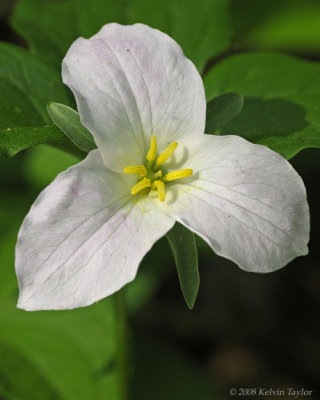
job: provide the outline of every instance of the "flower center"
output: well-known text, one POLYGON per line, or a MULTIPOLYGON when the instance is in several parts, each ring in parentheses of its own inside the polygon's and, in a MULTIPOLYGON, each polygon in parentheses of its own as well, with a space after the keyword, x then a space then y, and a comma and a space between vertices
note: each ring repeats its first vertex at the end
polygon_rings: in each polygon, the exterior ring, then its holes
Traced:
POLYGON ((185 169, 166 173, 168 172, 162 166, 171 156, 179 143, 175 142, 171 143, 162 153, 157 156, 157 142, 156 137, 152 135, 149 149, 146 156, 146 165, 142 165, 128 166, 124 168, 123 172, 127 174, 134 174, 140 176, 138 181, 131 189, 131 194, 135 195, 145 189, 150 195, 157 193, 160 201, 163 202, 165 199, 165 183, 190 176, 194 173, 192 169, 185 169))

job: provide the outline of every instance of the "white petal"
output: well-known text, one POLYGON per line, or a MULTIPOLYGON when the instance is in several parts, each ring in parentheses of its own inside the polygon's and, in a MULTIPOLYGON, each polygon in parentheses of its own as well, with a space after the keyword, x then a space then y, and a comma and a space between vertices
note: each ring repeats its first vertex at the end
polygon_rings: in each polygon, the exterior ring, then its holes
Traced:
POLYGON ((168 189, 167 204, 163 205, 158 204, 164 213, 171 214, 180 222, 199 235, 210 244, 216 253, 234 261, 244 270, 258 272, 269 272, 284 266, 296 256, 308 254, 307 244, 309 239, 309 213, 304 184, 300 177, 287 161, 278 154, 263 146, 252 144, 241 138, 234 136, 217 136, 203 135, 202 139, 194 139, 180 148, 180 155, 177 150, 176 161, 181 158, 180 168, 193 168, 195 176, 171 184, 173 185, 168 189))
POLYGON ((127 26, 112 23, 104 26, 99 33, 88 40, 80 38, 73 43, 63 62, 63 79, 75 95, 82 122, 92 133, 106 163, 111 168, 121 170, 125 166, 141 163, 148 149, 151 135, 157 135, 160 152, 171 140, 202 134, 204 130, 206 105, 204 90, 201 78, 192 62, 185 57, 179 45, 166 34, 142 24, 127 26))
POLYGON ((135 277, 139 263, 154 243, 172 227, 174 222, 171 218, 160 214, 152 209, 153 203, 147 202, 148 198, 139 202, 133 202, 125 176, 106 168, 97 149, 91 152, 84 161, 62 173, 40 194, 21 226, 16 251, 16 271, 18 276, 20 293, 18 307, 28 310, 55 309, 69 309, 88 305, 115 292, 135 277))

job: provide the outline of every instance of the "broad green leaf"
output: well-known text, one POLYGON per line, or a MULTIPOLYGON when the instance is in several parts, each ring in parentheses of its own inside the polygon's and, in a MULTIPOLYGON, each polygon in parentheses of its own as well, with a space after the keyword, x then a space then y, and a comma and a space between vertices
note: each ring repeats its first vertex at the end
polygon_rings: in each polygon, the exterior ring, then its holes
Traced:
POLYGON ((196 3, 192 0, 156 0, 149 2, 142 0, 117 1, 111 0, 72 0, 64 1, 42 0, 19 0, 12 18, 12 24, 19 34, 26 38, 33 52, 50 64, 60 66, 61 61, 71 43, 79 36, 89 37, 97 32, 105 23, 114 22, 125 24, 141 22, 164 31, 174 38, 182 47, 187 56, 192 59, 201 72, 209 60, 227 49, 231 43, 231 25, 229 19, 229 0, 206 0, 196 3))
POLYGON ((44 61, 60 69, 62 59, 73 41, 80 36, 89 37, 96 33, 105 24, 109 22, 116 22, 125 23, 124 17, 126 4, 123 0, 116 1, 112 0, 68 0, 64 1, 46 0, 20 0, 17 4, 11 21, 14 28, 17 32, 27 40, 31 47, 32 52, 38 55, 44 61))
POLYGON ((11 128, 7 128, 0 131, 0 155, 2 156, 11 157, 23 150, 36 145, 44 143, 53 144, 59 144, 63 145, 65 142, 65 137, 61 131, 57 127, 53 125, 40 125, 38 126, 25 126, 11 128))
POLYGON ((72 6, 76 13, 80 32, 84 37, 89 37, 97 33, 104 24, 112 22, 117 22, 121 24, 127 24, 127 17, 126 17, 131 0, 120 0, 116 1, 110 0, 92 0, 89 2, 86 0, 71 0, 72 6))
MULTIPOLYGON (((69 311, 27 312, 16 309, 16 303, 18 294, 16 277, 14 271, 14 248, 16 240, 18 227, 21 221, 27 205, 6 198, 5 207, 0 208, 13 217, 11 227, 6 229, 6 235, 1 235, 0 254, 0 395, 3 399, 43 400, 41 399, 76 400, 99 399, 121 400, 119 373, 116 366, 117 350, 117 331, 115 317, 115 310, 112 297, 90 307, 69 311)), ((0 218, 0 232, 4 220, 0 218)))
POLYGON ((48 100, 56 100, 71 104, 71 98, 69 93, 62 83, 60 73, 43 64, 33 56, 23 49, 4 43, 0 43, 0 155, 5 156, 12 156, 22 150, 40 143, 53 143, 63 145, 67 142, 62 132, 53 125, 47 112, 46 107, 48 100))
POLYGON ((1 399, 9 400, 14 399, 54 400, 56 395, 48 383, 43 380, 41 374, 35 368, 30 368, 30 364, 22 355, 9 345, 0 345, 0 393, 1 399), (18 383, 23 382, 23 385, 18 383))
MULTIPOLYGON (((0 76, 0 130, 9 129, 10 131, 12 127, 21 126, 36 126, 44 123, 42 119, 31 100, 23 91, 12 83, 0 76)), ((0 70, 1 72, 1 65, 0 70)))
MULTIPOLYGON (((7 190, 0 198, 0 310, 0 398, 6 400, 40 400, 44 399, 69 400, 122 400, 119 375, 117 366, 118 350, 116 311, 112 296, 89 307, 67 311, 55 311, 25 312, 16 308, 18 294, 17 281, 14 270, 14 249, 19 226, 33 200, 28 191, 19 196, 17 190, 12 194, 7 190)), ((5 159, 8 166, 16 159, 5 159)))
MULTIPOLYGON (((100 383, 108 373, 108 368, 113 371, 116 356, 114 316, 111 299, 99 303, 89 308, 70 311, 28 313, 17 309, 13 301, 2 302, 0 320, 0 352, 6 352, 8 357, 0 359, 1 370, 7 370, 7 365, 12 357, 22 359, 25 367, 34 380, 33 391, 37 391, 38 384, 45 387, 55 394, 52 398, 76 400, 97 399, 100 383)), ((17 389, 25 394, 21 397, 25 400, 33 400, 32 392, 25 382, 26 377, 18 370, 11 369, 11 382, 7 382, 7 376, 0 375, 0 387, 5 388, 10 394, 16 394, 17 389), (24 393, 27 388, 29 393, 24 393)), ((110 385, 118 385, 115 379, 110 385)), ((111 391, 114 391, 114 387, 110 387, 111 391)))
POLYGON ((159 29, 173 37, 181 46, 187 57, 193 61, 200 72, 202 72, 205 66, 210 59, 228 49, 231 44, 232 29, 229 17, 229 0, 204 0, 197 2, 193 0, 155 0, 151 1, 139 0, 132 0, 128 9, 129 23, 133 23, 139 21, 159 29))
POLYGON ((194 306, 199 288, 200 279, 198 269, 198 258, 196 242, 193 233, 182 225, 176 222, 173 228, 168 232, 166 236, 168 240, 175 262, 179 279, 182 292, 185 300, 191 310, 194 306))
POLYGON ((241 110, 243 106, 243 97, 235 93, 227 93, 216 97, 207 104, 206 118, 206 122, 205 133, 213 133, 217 130, 235 117, 241 110))
POLYGON ((78 24, 72 23, 75 18, 72 2, 68 1, 34 0, 26 1, 17 1, 11 21, 14 29, 23 37, 24 37, 30 46, 31 52, 48 64, 58 69, 61 65, 62 58, 75 37, 79 36, 78 24))
POLYGON ((264 53, 252 54, 235 55, 223 61, 210 70, 205 79, 206 94, 209 99, 227 92, 236 92, 245 97, 242 111, 233 120, 222 127, 219 133, 240 135, 252 142, 266 145, 289 159, 302 149, 310 147, 320 147, 320 64, 305 61, 281 54, 264 53))
MULTIPOLYGON (((25 50, 21 48, 5 43, 0 43, 0 78, 11 84, 23 93, 24 100, 28 99, 43 122, 50 123, 50 119, 47 113, 46 106, 48 101, 55 101, 70 105, 70 95, 67 89, 62 82, 61 73, 50 67, 41 63, 38 59, 25 50)), ((8 94, 4 97, 10 99, 8 94)), ((29 126, 33 125, 30 121, 29 126)), ((15 106, 19 107, 19 103, 15 106)))
POLYGON ((78 148, 86 152, 88 152, 96 148, 94 140, 90 132, 81 124, 80 120, 80 116, 78 112, 69 107, 62 104, 56 103, 48 103, 47 109, 50 116, 52 120, 67 136, 78 148))

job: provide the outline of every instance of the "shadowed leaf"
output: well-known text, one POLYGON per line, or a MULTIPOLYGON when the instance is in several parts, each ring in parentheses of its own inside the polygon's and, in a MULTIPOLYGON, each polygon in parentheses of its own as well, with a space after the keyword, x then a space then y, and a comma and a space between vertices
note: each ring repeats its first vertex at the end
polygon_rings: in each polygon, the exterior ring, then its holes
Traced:
POLYGON ((243 104, 243 97, 235 93, 227 93, 213 99, 207 103, 206 122, 205 133, 214 133, 218 129, 234 118, 242 110, 243 104))

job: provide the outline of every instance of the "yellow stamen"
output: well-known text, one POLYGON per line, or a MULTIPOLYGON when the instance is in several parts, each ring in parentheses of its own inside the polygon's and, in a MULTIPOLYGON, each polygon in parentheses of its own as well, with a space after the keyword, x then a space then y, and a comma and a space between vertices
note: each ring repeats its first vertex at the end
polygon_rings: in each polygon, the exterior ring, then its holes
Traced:
POLYGON ((161 177, 162 177, 162 171, 160 170, 155 173, 153 178, 155 179, 161 177))
POLYGON ((131 188, 131 194, 134 195, 135 195, 142 190, 147 188, 151 186, 151 180, 147 178, 144 178, 136 184, 131 188))
POLYGON ((127 174, 136 174, 144 176, 147 174, 147 170, 145 166, 141 165, 137 165, 135 166, 128 166, 123 169, 123 172, 127 174))
POLYGON ((153 161, 155 159, 157 152, 157 141, 155 136, 153 134, 151 137, 151 141, 148 153, 147 152, 146 159, 149 161, 153 161))
POLYGON ((163 182, 159 180, 155 180, 157 181, 154 181, 151 187, 151 189, 157 189, 159 198, 162 203, 165 199, 165 186, 164 182, 163 182))
POLYGON ((156 169, 166 161, 167 161, 172 154, 175 150, 178 144, 177 142, 173 142, 159 155, 156 161, 155 168, 156 169))
POLYGON ((193 170, 191 169, 185 169, 181 170, 170 172, 164 177, 165 181, 171 181, 175 180, 180 179, 191 176, 193 174, 193 170))

